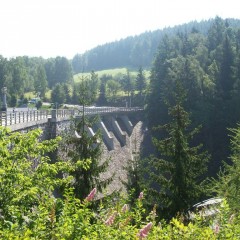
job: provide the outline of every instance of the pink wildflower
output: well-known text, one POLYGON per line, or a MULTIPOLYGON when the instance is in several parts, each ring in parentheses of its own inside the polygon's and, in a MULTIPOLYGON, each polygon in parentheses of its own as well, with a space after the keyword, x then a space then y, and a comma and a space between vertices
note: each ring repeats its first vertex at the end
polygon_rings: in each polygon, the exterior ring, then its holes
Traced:
POLYGON ((143 192, 140 192, 138 199, 141 199, 139 200, 143 199, 143 192))
POLYGON ((217 223, 214 228, 214 233, 217 234, 218 234, 220 230, 220 227, 217 223))
POLYGON ((94 188, 89 194, 86 198, 86 201, 92 201, 96 193, 96 188, 94 188))
POLYGON ((150 230, 152 226, 152 222, 149 223, 140 230, 138 235, 139 237, 139 239, 143 239, 143 238, 147 237, 148 233, 150 230))
POLYGON ((125 203, 121 210, 124 214, 127 210, 128 212, 128 205, 126 204, 125 203))
POLYGON ((113 224, 115 219, 116 213, 115 211, 105 222, 105 224, 109 226, 113 224))

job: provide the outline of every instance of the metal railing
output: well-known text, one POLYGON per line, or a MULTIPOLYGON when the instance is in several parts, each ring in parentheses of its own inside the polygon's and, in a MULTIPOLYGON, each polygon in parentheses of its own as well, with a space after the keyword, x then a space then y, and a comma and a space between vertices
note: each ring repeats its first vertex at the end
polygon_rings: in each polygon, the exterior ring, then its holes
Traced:
MULTIPOLYGON (((38 110, 18 111, 10 112, 6 111, 6 112, 1 111, 0 114, 0 126, 10 126, 16 124, 20 124, 28 122, 36 122, 36 123, 44 119, 53 118, 58 119, 65 118, 69 118, 73 116, 82 116, 83 112, 83 107, 79 107, 79 109, 64 109, 42 110, 38 110)), ((141 108, 135 107, 131 108, 123 107, 85 107, 84 109, 85 115, 103 115, 109 113, 117 113, 132 112, 144 110, 141 108)))
POLYGON ((51 111, 49 110, 31 110, 27 111, 23 111, 5 112, 0 112, 0 125, 3 126, 11 126, 11 125, 23 123, 28 122, 35 122, 39 121, 43 119, 47 119, 47 118, 51 117, 51 111))

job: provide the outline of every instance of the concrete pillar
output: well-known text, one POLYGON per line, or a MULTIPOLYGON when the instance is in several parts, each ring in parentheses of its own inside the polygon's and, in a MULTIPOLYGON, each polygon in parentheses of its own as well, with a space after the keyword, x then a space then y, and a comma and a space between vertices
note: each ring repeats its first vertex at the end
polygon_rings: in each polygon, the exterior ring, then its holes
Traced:
POLYGON ((100 121, 98 122, 97 122, 96 126, 97 124, 97 126, 101 131, 103 138, 103 140, 109 151, 110 150, 114 150, 114 146, 113 137, 110 136, 110 134, 107 129, 104 123, 102 122, 104 121, 100 121))
POLYGON ((55 122, 57 118, 57 109, 52 109, 51 112, 51 117, 55 122))
POLYGON ((129 119, 128 116, 124 115, 119 117, 121 118, 120 119, 123 121, 124 125, 126 128, 128 135, 131 135, 133 130, 133 125, 129 119))
POLYGON ((110 121, 110 125, 111 124, 114 135, 118 138, 119 141, 122 146, 126 145, 126 136, 121 129, 117 121, 114 117, 111 117, 107 120, 110 121))
POLYGON ((48 135, 47 139, 52 139, 56 138, 57 134, 57 111, 58 110, 54 109, 52 110, 51 111, 51 118, 48 118, 48 135))

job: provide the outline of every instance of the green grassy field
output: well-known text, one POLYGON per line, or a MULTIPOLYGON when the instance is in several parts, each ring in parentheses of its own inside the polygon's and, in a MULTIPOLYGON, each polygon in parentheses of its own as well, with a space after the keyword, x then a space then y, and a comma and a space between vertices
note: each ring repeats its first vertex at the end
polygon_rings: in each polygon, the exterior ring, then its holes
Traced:
MULTIPOLYGON (((36 94, 33 92, 28 92, 24 94, 24 98, 31 99, 36 97, 36 94)), ((51 90, 48 90, 45 94, 45 98, 48 99, 52 98, 51 97, 51 90)))
POLYGON ((51 98, 51 91, 53 90, 48 90, 45 94, 45 98, 50 100, 51 98))
POLYGON ((33 92, 28 92, 24 94, 24 98, 31 99, 36 97, 36 94, 33 92))
MULTIPOLYGON (((94 72, 97 74, 99 78, 104 75, 112 75, 114 77, 119 74, 121 74, 123 75, 127 73, 127 68, 117 68, 113 69, 108 69, 94 72)), ((75 82, 79 82, 81 78, 81 77, 85 77, 90 75, 90 72, 86 72, 88 73, 81 73, 74 75, 74 80, 75 82)), ((129 71, 132 76, 136 76, 138 72, 137 70, 129 70, 129 71)), ((150 71, 148 70, 147 70, 143 72, 145 72, 145 77, 148 78, 149 78, 150 74, 150 71)))

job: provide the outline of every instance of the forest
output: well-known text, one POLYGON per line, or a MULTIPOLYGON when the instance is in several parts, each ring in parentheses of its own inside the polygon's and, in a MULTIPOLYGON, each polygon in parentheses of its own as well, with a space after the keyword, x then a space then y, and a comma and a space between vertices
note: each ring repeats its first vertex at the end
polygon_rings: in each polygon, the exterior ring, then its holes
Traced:
POLYGON ((7 97, 9 106, 13 107, 17 106, 19 100, 24 100, 25 96, 23 95, 28 92, 32 92, 39 97, 44 100, 46 93, 48 89, 52 89, 56 84, 69 84, 73 83, 73 77, 72 68, 69 60, 64 57, 58 57, 50 59, 37 58, 32 58, 25 56, 20 56, 15 58, 7 59, 0 55, 0 88, 7 87, 8 91, 7 97))
MULTIPOLYGON (((98 70, 125 67, 130 69, 135 68, 135 69, 141 66, 145 69, 150 69, 161 39, 166 35, 171 36, 175 35, 180 32, 183 33, 188 33, 195 29, 202 34, 206 36, 210 28, 214 21, 214 19, 210 19, 200 22, 194 21, 182 25, 178 25, 174 27, 166 27, 166 28, 153 31, 149 31, 136 36, 133 36, 113 42, 98 46, 82 54, 77 54, 73 57, 72 62, 73 71, 76 73, 80 73, 84 71, 98 70)), ((239 27, 240 23, 239 19, 228 19, 228 24, 233 27, 239 27)))
MULTIPOLYGON (((43 101, 58 102, 59 104, 66 103, 77 103, 77 94, 79 87, 75 76, 79 73, 84 74, 98 71, 103 69, 126 68, 125 73, 117 76, 109 75, 101 76, 102 79, 92 79, 93 85, 95 85, 97 91, 109 93, 107 97, 107 104, 112 101, 112 97, 115 102, 120 101, 115 95, 121 91, 125 92, 137 90, 136 73, 141 67, 143 71, 150 70, 158 49, 159 43, 166 35, 169 37, 175 36, 180 33, 187 35, 193 30, 206 37, 210 28, 215 20, 211 19, 207 21, 192 22, 170 28, 148 32, 139 35, 103 45, 92 49, 83 54, 76 54, 73 59, 69 59, 59 56, 55 58, 44 59, 40 57, 19 56, 15 58, 8 59, 0 55, 0 88, 7 87, 8 91, 8 105, 14 107, 19 105, 19 101, 26 103, 27 101, 26 93, 29 92, 39 96, 43 101), (51 90, 54 90, 52 95, 51 90)), ((235 29, 239 27, 240 23, 238 19, 226 19, 229 28, 235 29)))
POLYGON ((239 34, 240 34, 239 28, 233 28, 229 26, 228 22, 217 17, 211 26, 206 36, 194 30, 188 34, 180 33, 173 37, 165 36, 161 42, 158 51, 152 70, 148 109, 150 126, 155 126, 164 123, 168 117, 167 109, 165 101, 172 102, 170 94, 174 89, 174 83, 180 80, 186 92, 186 98, 185 107, 187 111, 191 113, 191 118, 193 126, 203 125, 201 131, 199 138, 211 154, 212 160, 209 167, 211 174, 216 174, 222 161, 227 159, 229 152, 228 148, 229 144, 229 133, 228 128, 232 128, 236 126, 240 116, 239 106, 240 102, 239 74, 240 68, 239 34))
MULTIPOLYGON (((120 64, 115 67, 126 67, 126 73, 114 79, 112 75, 105 75, 100 78, 93 70, 88 76, 80 75, 78 84, 73 77, 73 62, 61 57, 50 59, 20 57, 8 60, 2 57, 0 66, 1 86, 7 86, 9 97, 14 102, 27 91, 39 92, 43 98, 47 88, 52 89, 52 96, 69 86, 69 100, 64 100, 71 102, 75 93, 75 99, 81 104, 85 101, 84 94, 91 93, 91 104, 110 104, 115 105, 127 99, 129 104, 144 106, 148 132, 151 136, 154 151, 148 155, 141 153, 133 159, 132 165, 128 170, 128 181, 126 185, 126 194, 115 193, 100 200, 95 194, 103 191, 106 185, 111 181, 111 177, 103 182, 99 181, 100 173, 107 169, 108 161, 100 164, 101 150, 97 144, 99 134, 90 140, 84 131, 84 124, 91 125, 90 119, 84 119, 77 123, 73 122, 72 128, 80 137, 73 137, 67 133, 63 136, 49 141, 39 141, 41 130, 25 133, 12 133, 4 128, 0 127, 0 236, 5 239, 194 239, 240 239, 240 218, 239 213, 240 177, 239 172, 240 160, 240 26, 239 21, 218 18, 212 20, 187 25, 165 32, 156 43, 158 47, 152 55, 152 64, 140 62, 135 65, 137 74, 133 76, 129 70, 133 65, 126 60, 125 65, 120 64), (222 198, 216 215, 205 216, 200 212, 196 212, 193 219, 189 218, 188 211, 194 204, 211 197, 222 198), (64 154, 53 161, 50 154, 60 148, 64 154), (112 84, 117 90, 122 94, 108 95, 107 91, 112 84), (144 69, 151 67, 149 79, 146 78, 144 69)), ((138 53, 145 55, 144 49, 138 53)))

